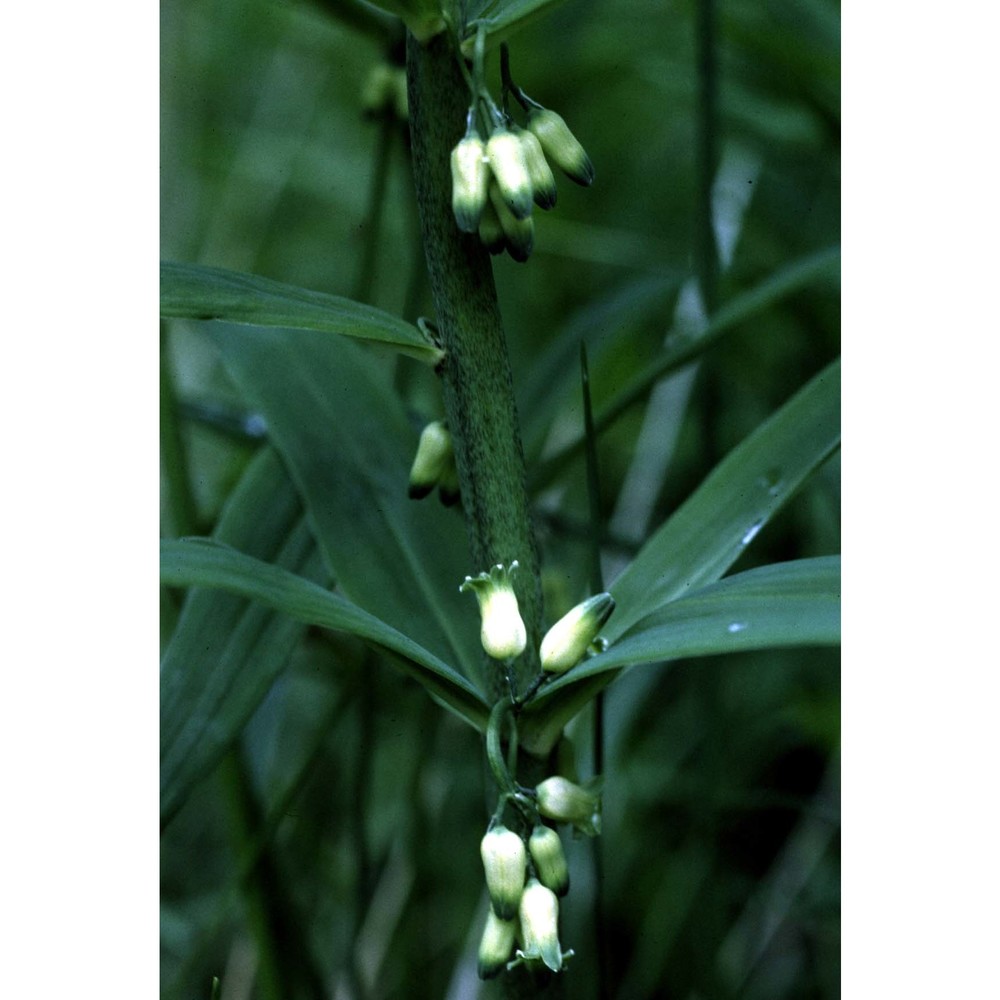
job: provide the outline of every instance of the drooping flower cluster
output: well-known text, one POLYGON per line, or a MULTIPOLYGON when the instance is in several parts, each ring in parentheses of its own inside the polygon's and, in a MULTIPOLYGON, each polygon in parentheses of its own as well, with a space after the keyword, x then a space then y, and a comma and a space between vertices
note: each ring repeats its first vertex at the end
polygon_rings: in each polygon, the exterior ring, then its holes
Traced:
POLYGON ((500 110, 481 86, 467 116, 466 132, 451 153, 452 207, 458 228, 467 233, 476 233, 492 255, 506 250, 513 259, 523 263, 530 256, 534 243, 533 204, 546 211, 556 206, 557 189, 550 161, 580 186, 589 186, 595 177, 592 162, 561 116, 535 102, 510 80, 506 59, 504 60, 504 108, 500 110), (523 127, 517 124, 507 109, 506 95, 512 92, 527 113, 523 127))
MULTIPOLYGON (((616 605, 610 594, 603 593, 587 599, 560 619, 543 638, 539 651, 542 670, 531 689, 518 700, 512 681, 510 701, 502 699, 494 706, 487 729, 487 754, 501 794, 499 806, 480 846, 490 905, 479 948, 479 976, 490 979, 506 967, 521 963, 559 973, 573 951, 563 951, 558 933, 559 898, 569 891, 569 871, 556 824, 569 824, 575 832, 594 837, 600 833, 599 778, 583 787, 558 774, 549 777, 532 789, 517 785, 504 762, 500 738, 503 719, 512 718, 516 734, 516 714, 546 678, 567 671, 601 643, 597 635, 616 605), (500 819, 508 808, 516 814, 518 830, 508 828, 500 819)), ((527 647, 527 635, 511 580, 519 562, 515 560, 507 567, 499 563, 475 577, 466 577, 460 589, 474 592, 481 611, 481 641, 487 654, 507 664, 509 680, 511 664, 527 647)))
POLYGON ((516 960, 542 964, 554 972, 562 971, 565 959, 572 953, 562 951, 558 932, 559 896, 565 895, 569 887, 568 869, 558 832, 539 822, 533 828, 527 842, 518 834, 498 823, 489 829, 481 842, 481 853, 491 905, 481 940, 478 959, 479 976, 485 979, 496 975, 509 963, 516 960))

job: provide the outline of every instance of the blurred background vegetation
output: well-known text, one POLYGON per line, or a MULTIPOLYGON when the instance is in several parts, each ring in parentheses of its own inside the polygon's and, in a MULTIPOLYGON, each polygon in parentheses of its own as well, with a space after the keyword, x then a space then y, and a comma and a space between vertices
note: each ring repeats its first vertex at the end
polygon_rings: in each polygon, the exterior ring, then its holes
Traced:
MULTIPOLYGON (((494 261, 530 472, 581 427, 577 344, 586 342, 597 407, 661 350, 666 334, 703 322, 691 279, 708 277, 710 304, 723 305, 785 267, 839 244, 839 5, 829 0, 727 0, 704 22, 704 5, 637 0, 566 0, 510 38, 512 67, 520 87, 564 116, 595 162, 597 182, 587 191, 560 181, 558 208, 536 218, 535 253, 526 265, 494 261), (718 265, 705 264, 705 150, 711 166, 718 265)), ((476 980, 474 951, 485 909, 478 845, 490 807, 479 736, 433 704, 415 684, 375 665, 360 643, 305 629, 286 668, 225 760, 165 827, 162 840, 162 994, 207 999, 218 975, 223 997, 470 998, 497 994, 476 980)), ((613 997, 789 998, 839 996, 839 651, 822 649, 749 653, 632 670, 607 690, 603 920, 596 931, 590 844, 569 842, 574 888, 564 906, 562 940, 577 953, 566 978, 569 997, 598 997, 597 957, 603 948, 613 997)), ((365 114, 361 97, 372 69, 401 55, 396 23, 333 0, 161 0, 162 257, 229 268, 363 300, 411 320, 432 314, 412 194, 405 124, 393 113, 365 114)), ((720 459, 839 352, 839 282, 826 274, 737 325, 694 366, 676 374, 600 438, 606 581, 720 459)), ((163 329, 164 412, 190 468, 191 496, 163 487, 164 536, 209 533, 266 435, 195 324, 173 321, 163 329)), ((587 496, 582 458, 533 482, 549 621, 581 596, 568 582, 588 578, 587 496)), ((735 568, 839 551, 839 464, 834 457, 757 538, 735 568)), ((441 413, 434 375, 400 358, 395 380, 417 424, 441 413)), ((589 769, 590 716, 586 711, 570 729, 582 775, 589 769)), ((179 596, 167 591, 162 601, 164 643, 176 622, 179 596)))

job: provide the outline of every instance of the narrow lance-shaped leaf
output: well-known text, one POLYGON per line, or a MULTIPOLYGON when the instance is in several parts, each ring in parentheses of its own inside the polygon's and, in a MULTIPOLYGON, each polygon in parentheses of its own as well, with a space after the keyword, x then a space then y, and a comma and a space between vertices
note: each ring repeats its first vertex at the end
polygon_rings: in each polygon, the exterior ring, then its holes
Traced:
POLYGON ((476 728, 485 730, 489 712, 485 700, 465 678, 414 641, 344 598, 282 568, 262 562, 207 538, 161 543, 161 579, 167 584, 217 587, 263 603, 301 622, 350 633, 398 656, 401 668, 416 679, 439 701, 476 728))
POLYGON ((840 556, 816 558, 762 567, 711 584, 668 604, 644 618, 605 652, 592 657, 543 689, 522 720, 520 732, 524 746, 537 751, 548 747, 556 740, 564 724, 625 667, 686 657, 703 656, 789 646, 836 645, 840 640, 840 556))
MULTIPOLYGON (((595 414, 595 426, 599 433, 608 428, 632 406, 649 393, 657 382, 694 361, 726 335, 754 316, 814 282, 837 275, 840 263, 840 247, 834 246, 811 254, 792 263, 770 275, 758 285, 736 296, 716 313, 705 328, 697 335, 671 341, 662 353, 616 392, 595 414)), ((583 446, 584 438, 581 434, 535 468, 530 478, 533 488, 538 489, 557 475, 583 446)))
POLYGON ((777 512, 785 505, 807 476, 836 450, 840 437, 840 360, 830 364, 730 453, 716 467, 694 493, 647 542, 635 559, 609 588, 619 606, 605 634, 613 640, 651 611, 695 588, 720 578, 777 512))
POLYGON ((198 265, 163 261, 161 265, 161 316, 178 317, 327 332, 383 344, 430 364, 436 364, 444 353, 428 341, 417 327, 374 307, 338 296, 306 289, 254 275, 198 265))
POLYGON ((688 596, 673 601, 643 619, 606 651, 593 657, 551 685, 546 694, 555 697, 561 689, 571 687, 585 679, 620 667, 686 657, 714 655, 755 649, 810 645, 837 645, 840 640, 840 556, 831 556, 774 564, 749 570, 709 585, 688 596))
MULTIPOLYGON (((196 589, 187 594, 176 628, 163 655, 160 677, 161 823, 169 822, 197 782, 208 774, 237 737, 282 671, 305 626, 262 606, 219 591, 196 589)), ((252 461, 225 505, 216 530, 216 538, 250 551, 254 556, 314 579, 327 579, 316 546, 303 515, 301 504, 274 450, 265 447, 252 461)))
MULTIPOLYGON (((602 634, 612 643, 642 619, 668 603, 722 577, 770 519, 785 505, 807 476, 834 452, 839 444, 840 361, 832 363, 726 456, 692 495, 647 542, 637 557, 609 588, 618 605, 602 634)), ((525 746, 538 752, 548 749, 565 723, 614 678, 615 673, 603 671, 574 682, 570 673, 565 684, 541 696, 526 712, 521 730, 525 746)))
POLYGON ((280 452, 304 502, 328 568, 341 594, 474 678, 483 657, 477 641, 478 618, 457 589, 466 575, 480 568, 468 565, 468 548, 459 512, 428 498, 418 502, 408 498, 408 480, 419 436, 393 387, 391 375, 372 353, 342 338, 329 338, 307 330, 290 337, 283 331, 212 323, 205 331, 221 350, 224 363, 249 403, 265 417, 271 441, 280 452))

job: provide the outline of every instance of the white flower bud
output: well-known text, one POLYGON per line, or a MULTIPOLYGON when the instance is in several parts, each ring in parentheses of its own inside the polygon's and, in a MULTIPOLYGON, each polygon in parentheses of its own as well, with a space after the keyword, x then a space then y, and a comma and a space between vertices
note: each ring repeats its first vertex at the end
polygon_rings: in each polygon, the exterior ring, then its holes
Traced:
POLYGON ((506 237, 498 215, 492 203, 492 199, 488 199, 480 221, 478 232, 480 240, 492 256, 503 252, 506 247, 506 237))
POLYGON ((487 199, 490 176, 489 167, 486 157, 486 147, 479 135, 472 133, 466 135, 454 148, 451 153, 452 193, 452 207, 459 229, 468 233, 476 232, 487 199))
POLYGON ((594 168, 585 150, 568 127, 562 117, 555 112, 547 109, 534 109, 529 114, 526 127, 537 136, 545 153, 570 179, 583 186, 588 186, 594 181, 594 168))
POLYGON ((530 215, 533 199, 531 182, 525 160, 523 146, 513 133, 503 128, 498 128, 491 135, 486 147, 486 153, 490 167, 504 202, 516 219, 525 219, 530 215))
POLYGON ((527 959, 540 958, 548 968, 555 972, 561 971, 563 958, 558 935, 558 900, 554 893, 532 877, 524 889, 518 909, 523 939, 522 956, 527 959))
POLYGON ((494 659, 505 660, 518 656, 525 648, 527 641, 526 629, 520 614, 516 595, 511 582, 511 574, 519 565, 515 559, 508 569, 501 564, 495 565, 488 573, 484 572, 474 578, 467 576, 459 591, 472 590, 478 599, 481 616, 481 642, 486 652, 494 659))
POLYGON ((549 210, 555 206, 557 198, 556 182, 541 145, 534 133, 528 130, 518 128, 514 132, 522 146, 529 177, 532 187, 534 203, 544 210, 549 210))
POLYGON ((491 183, 489 189, 490 200, 500 223, 505 237, 505 247, 512 258, 521 263, 525 262, 532 252, 534 240, 534 223, 530 216, 520 219, 516 218, 508 207, 496 183, 491 183))
POLYGON ((497 915, 506 920, 516 915, 525 883, 527 857, 524 842, 520 836, 502 825, 497 825, 487 832, 481 842, 481 857, 483 862, 487 886, 493 909, 497 915))
POLYGON ((554 776, 544 780, 536 788, 538 810, 541 815, 554 821, 572 824, 578 830, 590 836, 599 835, 601 823, 599 794, 591 792, 560 776, 554 776))
POLYGON ((528 842, 529 852, 540 882, 559 896, 564 896, 569 890, 569 875, 566 859, 558 833, 552 828, 539 824, 534 827, 528 842))
POLYGON ((438 484, 443 474, 454 461, 451 437, 443 422, 435 421, 426 426, 421 433, 414 461, 410 472, 408 494, 411 499, 420 499, 429 494, 438 484))
POLYGON ((498 975, 512 956, 517 928, 517 919, 506 920, 497 916, 491 907, 488 913, 478 952, 478 973, 480 978, 488 979, 498 975))
POLYGON ((592 597, 574 607, 548 630, 540 645, 540 657, 542 670, 560 674, 580 662, 615 608, 615 601, 607 592, 592 597))

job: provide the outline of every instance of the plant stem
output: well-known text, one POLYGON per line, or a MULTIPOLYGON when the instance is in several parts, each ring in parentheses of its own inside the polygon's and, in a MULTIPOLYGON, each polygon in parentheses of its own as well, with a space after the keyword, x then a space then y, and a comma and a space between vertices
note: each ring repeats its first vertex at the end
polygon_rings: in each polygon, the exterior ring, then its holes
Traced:
POLYGON ((697 126, 698 130, 697 162, 698 168, 698 220, 696 230, 696 268, 706 314, 712 317, 717 303, 718 265, 718 251, 714 231, 712 198, 717 162, 717 77, 715 0, 698 0, 696 8, 696 33, 698 80, 697 126))
MULTIPOLYGON (((541 597, 538 556, 530 521, 523 454, 517 418, 510 367, 490 259, 477 236, 460 233, 451 210, 450 152, 464 133, 469 94, 455 55, 445 35, 438 35, 422 46, 410 35, 407 42, 407 66, 414 180, 436 319, 446 356, 441 365, 445 407, 456 456, 474 573, 498 563, 508 565, 516 558, 522 570, 514 576, 514 586, 528 634, 528 646, 520 660, 518 682, 522 686, 538 672, 537 651, 540 637, 541 597)), ((497 699, 505 692, 505 675, 499 664, 491 663, 488 673, 491 698, 497 699)))
POLYGON ((160 337, 160 434, 161 462, 167 484, 169 499, 169 509, 173 534, 178 537, 194 534, 197 527, 197 516, 189 472, 186 447, 181 431, 171 361, 167 347, 168 341, 166 325, 161 322, 160 337))

